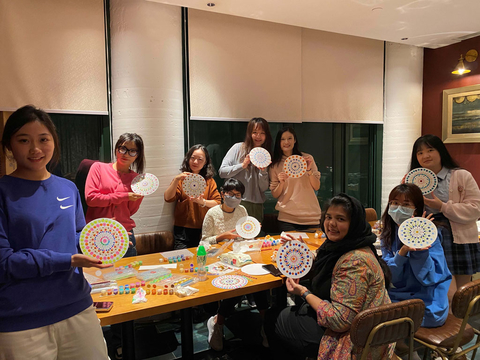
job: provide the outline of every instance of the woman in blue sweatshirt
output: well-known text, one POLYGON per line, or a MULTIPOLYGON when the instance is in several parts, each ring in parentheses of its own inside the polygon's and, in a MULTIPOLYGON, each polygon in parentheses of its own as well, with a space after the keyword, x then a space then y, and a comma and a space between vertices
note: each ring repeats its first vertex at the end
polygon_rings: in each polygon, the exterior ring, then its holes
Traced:
POLYGON ((108 359, 105 343, 99 322, 92 304, 90 288, 83 275, 82 267, 109 268, 96 259, 78 253, 78 239, 85 222, 78 191, 72 182, 53 175, 46 169, 50 160, 52 165, 58 164, 59 154, 58 139, 53 122, 45 112, 29 105, 16 110, 10 117, 5 126, 2 138, 2 145, 13 157, 16 163, 16 170, 11 174, 0 178, 0 360, 31 359, 108 359))
POLYGON ((392 286, 388 292, 392 302, 400 301, 415 298, 423 300, 426 306, 422 327, 436 327, 444 324, 448 315, 449 305, 447 295, 452 276, 448 268, 441 243, 442 239, 440 231, 436 240, 431 246, 423 249, 410 248, 400 241, 398 235, 398 229, 402 222, 414 216, 422 216, 424 208, 424 202, 422 192, 415 184, 402 184, 395 187, 389 195, 389 202, 382 218, 384 226, 381 234, 382 244, 382 254, 392 273, 392 286))

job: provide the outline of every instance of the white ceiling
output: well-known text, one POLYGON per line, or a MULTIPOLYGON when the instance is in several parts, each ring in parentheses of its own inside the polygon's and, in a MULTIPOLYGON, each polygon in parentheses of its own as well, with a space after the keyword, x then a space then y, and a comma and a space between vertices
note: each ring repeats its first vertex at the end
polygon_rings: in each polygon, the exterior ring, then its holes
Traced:
POLYGON ((436 48, 448 45, 480 34, 480 0, 168 0, 148 0, 168 4, 273 22, 332 32, 431 48, 436 48), (207 7, 208 2, 215 3, 214 7, 207 7))

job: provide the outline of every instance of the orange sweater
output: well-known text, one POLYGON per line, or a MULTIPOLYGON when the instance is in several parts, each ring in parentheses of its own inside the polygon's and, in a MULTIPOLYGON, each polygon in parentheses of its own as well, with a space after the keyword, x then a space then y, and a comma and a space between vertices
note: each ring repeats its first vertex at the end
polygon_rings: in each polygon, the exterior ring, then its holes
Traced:
MULTIPOLYGON (((180 181, 177 186, 176 193, 174 197, 170 199, 165 199, 166 202, 177 202, 175 207, 174 218, 174 225, 177 226, 196 229, 201 229, 205 215, 209 209, 208 207, 203 207, 196 203, 189 200, 189 198, 184 192, 182 187, 183 181, 180 181)), ((221 197, 218 191, 215 179, 211 178, 206 180, 207 185, 204 194, 204 200, 215 200, 219 205, 221 202, 221 197)))

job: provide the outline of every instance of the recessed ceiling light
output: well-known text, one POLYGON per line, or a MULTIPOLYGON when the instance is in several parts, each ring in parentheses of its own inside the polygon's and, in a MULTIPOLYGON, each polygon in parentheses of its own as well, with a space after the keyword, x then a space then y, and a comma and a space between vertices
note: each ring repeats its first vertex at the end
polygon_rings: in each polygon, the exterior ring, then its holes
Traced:
POLYGON ((214 7, 215 5, 216 4, 211 2, 206 4, 208 5, 206 6, 210 7, 214 7))
POLYGON ((400 39, 403 41, 408 40, 408 38, 406 37, 400 39))

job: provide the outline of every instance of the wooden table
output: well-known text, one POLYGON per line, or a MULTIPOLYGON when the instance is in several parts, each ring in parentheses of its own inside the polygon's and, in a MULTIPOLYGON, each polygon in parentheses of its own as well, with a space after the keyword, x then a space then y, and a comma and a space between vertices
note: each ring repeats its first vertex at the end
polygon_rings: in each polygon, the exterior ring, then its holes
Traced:
MULTIPOLYGON (((282 286, 284 279, 270 275, 257 276, 243 287, 232 290, 225 290, 214 287, 210 281, 216 276, 208 274, 206 281, 195 283, 192 287, 199 288, 199 292, 191 296, 181 298, 175 295, 147 295, 147 303, 132 304, 132 295, 122 295, 102 296, 98 294, 92 294, 93 301, 114 301, 114 306, 110 312, 97 314, 102 326, 122 323, 122 335, 123 341, 122 350, 124 360, 135 359, 134 334, 133 320, 173 311, 181 310, 182 359, 193 359, 193 352, 192 307, 228 298, 249 294, 282 286)), ((160 254, 156 253, 142 256, 125 258, 117 262, 115 266, 123 266, 135 261, 141 260, 144 265, 159 265, 160 254)), ((272 249, 249 253, 254 263, 271 264, 272 249)), ((313 234, 309 234, 309 238, 306 242, 312 250, 317 248, 323 241, 323 239, 315 239, 313 234)), ((118 281, 118 286, 137 282, 136 277, 118 281)), ((185 268, 189 268, 191 262, 197 267, 195 255, 192 260, 183 262, 185 268)), ((207 261, 207 265, 218 261, 217 257, 209 257, 207 261)), ((84 269, 88 273, 94 275, 98 269, 84 269)), ((171 269, 173 274, 180 274, 179 269, 171 269)), ((195 276, 195 273, 183 274, 195 276)), ((195 249, 188 250, 195 254, 195 249)), ((108 269, 103 273, 113 271, 108 269)), ((278 245, 272 248, 279 249, 278 245)))

